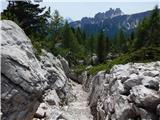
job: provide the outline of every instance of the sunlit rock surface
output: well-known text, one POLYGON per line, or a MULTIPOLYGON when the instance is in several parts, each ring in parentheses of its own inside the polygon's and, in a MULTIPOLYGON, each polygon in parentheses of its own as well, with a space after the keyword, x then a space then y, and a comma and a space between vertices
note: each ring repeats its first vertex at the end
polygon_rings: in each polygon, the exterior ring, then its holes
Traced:
POLYGON ((57 118, 61 112, 59 106, 60 103, 65 100, 66 104, 72 98, 70 92, 71 86, 68 82, 68 79, 66 75, 69 69, 67 61, 63 58, 59 56, 58 58, 42 49, 42 54, 38 60, 35 56, 30 39, 28 38, 20 27, 13 22, 8 20, 4 20, 0 22, 1 26, 1 78, 1 84, 2 88, 1 90, 2 94, 1 98, 2 106, 2 120, 30 120, 34 117, 47 117, 51 120, 53 118, 57 118), (40 108, 50 109, 46 112, 40 108), (36 111, 40 114, 35 115, 36 111))
POLYGON ((91 79, 93 80, 87 79, 86 83, 90 84, 88 85, 90 86, 84 86, 84 88, 88 87, 89 91, 90 91, 89 102, 95 120, 126 120, 131 119, 131 120, 135 119, 150 120, 156 120, 160 119, 159 107, 160 105, 160 63, 158 60, 157 62, 147 63, 130 63, 123 65, 115 65, 111 70, 109 74, 108 74, 103 71, 100 72, 91 79))

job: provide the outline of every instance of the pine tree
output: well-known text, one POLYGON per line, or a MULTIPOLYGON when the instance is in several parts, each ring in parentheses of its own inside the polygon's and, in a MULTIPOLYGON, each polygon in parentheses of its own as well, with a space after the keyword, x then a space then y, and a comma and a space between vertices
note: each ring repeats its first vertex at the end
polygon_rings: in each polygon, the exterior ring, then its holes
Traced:
POLYGON ((52 16, 51 21, 51 29, 52 27, 54 31, 58 31, 58 30, 63 24, 63 19, 60 15, 58 11, 59 10, 55 10, 52 16))
POLYGON ((84 44, 82 32, 79 27, 76 29, 76 37, 80 45, 81 43, 81 45, 84 44))
MULTIPOLYGON (((90 57, 92 57, 94 52, 95 45, 94 41, 95 43, 95 39, 93 35, 87 40, 86 47, 88 52, 89 50, 88 54, 89 52, 90 57)), ((91 61, 91 64, 93 64, 93 61, 91 61)), ((92 60, 92 59, 91 58, 91 60, 92 60)))
POLYGON ((88 45, 90 53, 91 53, 91 57, 94 52, 94 45, 95 39, 93 35, 92 35, 89 40, 89 45, 88 45))
POLYGON ((158 8, 158 6, 156 6, 154 10, 153 10, 149 19, 149 24, 148 22, 149 26, 149 44, 152 46, 160 46, 160 12, 158 8))
POLYGON ((70 28, 69 27, 68 23, 66 22, 64 27, 63 36, 62 46, 65 48, 69 48, 70 46, 70 36, 72 36, 71 33, 72 35, 71 31, 72 32, 70 28))
POLYGON ((110 42, 109 37, 106 37, 106 44, 105 42, 106 48, 106 52, 107 54, 110 50, 111 46, 110 42))
POLYGON ((134 43, 133 41, 135 40, 135 32, 133 31, 128 38, 127 43, 127 48, 132 51, 132 50, 134 46, 133 42, 134 43))
POLYGON ((85 51, 85 49, 83 45, 80 45, 77 39, 75 30, 69 26, 70 25, 66 22, 65 26, 64 27, 63 36, 62 45, 64 49, 68 51, 66 54, 66 55, 70 62, 71 63, 77 64, 77 61, 81 59, 85 59, 85 54, 86 56, 85 51))
POLYGON ((127 51, 126 39, 124 34, 122 30, 120 30, 117 35, 115 43, 116 44, 116 48, 119 53, 123 53, 127 51))
POLYGON ((73 52, 77 52, 77 51, 79 48, 79 44, 76 38, 76 37, 68 23, 66 22, 65 26, 64 27, 63 38, 63 42, 62 43, 64 48, 71 49, 69 50, 73 52))
POLYGON ((139 25, 136 32, 136 37, 134 45, 135 48, 138 49, 142 47, 143 46, 147 46, 149 44, 148 39, 148 29, 147 31, 148 27, 148 20, 146 17, 139 25))
POLYGON ((51 17, 51 21, 49 29, 50 34, 50 38, 54 41, 54 43, 60 42, 57 40, 60 40, 62 36, 62 32, 63 22, 63 17, 61 17, 58 11, 59 10, 55 10, 52 16, 51 17))
POLYGON ((106 42, 105 37, 103 31, 101 31, 98 37, 97 50, 97 55, 99 63, 103 63, 105 59, 106 55, 106 42))
POLYGON ((31 32, 36 32, 41 34, 43 32, 47 33, 46 28, 49 23, 48 24, 48 19, 50 16, 50 8, 47 8, 49 9, 45 11, 46 8, 45 7, 41 8, 39 8, 39 4, 32 4, 31 1, 10 1, 8 5, 6 10, 2 13, 2 18, 11 20, 15 21, 16 18, 16 22, 18 21, 20 27, 28 34, 33 33, 31 32))
POLYGON ((146 47, 153 46, 157 47, 160 46, 160 37, 159 39, 160 33, 160 12, 158 8, 158 6, 156 6, 155 9, 154 9, 149 17, 144 19, 139 25, 137 29, 136 39, 134 45, 135 49, 138 49, 142 47, 146 47))

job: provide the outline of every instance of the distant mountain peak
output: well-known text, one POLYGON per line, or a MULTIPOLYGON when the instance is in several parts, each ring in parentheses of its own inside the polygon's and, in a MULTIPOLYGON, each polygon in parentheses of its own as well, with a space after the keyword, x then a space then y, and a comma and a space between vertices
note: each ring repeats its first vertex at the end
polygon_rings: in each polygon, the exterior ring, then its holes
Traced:
POLYGON ((115 11, 115 13, 120 15, 124 15, 124 13, 120 8, 116 8, 115 11))
POLYGON ((98 20, 103 20, 104 19, 116 17, 121 15, 125 15, 124 14, 121 10, 120 8, 115 8, 117 9, 110 8, 109 10, 104 13, 103 11, 102 13, 100 12, 98 13, 93 17, 98 20))
POLYGON ((70 17, 66 17, 65 20, 66 21, 69 23, 73 22, 73 21, 70 17))
POLYGON ((111 8, 104 12, 100 12, 94 15, 96 16, 92 17, 83 17, 81 20, 72 22, 69 24, 74 28, 80 27, 83 30, 88 34, 93 34, 99 32, 99 31, 104 29, 106 34, 110 37, 112 37, 116 34, 119 29, 121 29, 128 34, 132 32, 137 27, 138 23, 150 14, 150 11, 148 11, 140 13, 132 14, 130 15, 124 14, 120 8, 114 8, 116 9, 111 8))

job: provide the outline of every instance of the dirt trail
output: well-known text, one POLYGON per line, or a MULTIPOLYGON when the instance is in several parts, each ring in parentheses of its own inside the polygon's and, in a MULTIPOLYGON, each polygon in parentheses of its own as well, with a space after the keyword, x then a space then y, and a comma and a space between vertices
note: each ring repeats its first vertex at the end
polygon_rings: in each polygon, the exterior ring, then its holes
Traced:
POLYGON ((93 116, 91 114, 90 107, 88 105, 88 100, 87 102, 88 94, 89 93, 87 93, 82 89, 82 85, 75 83, 73 83, 73 86, 72 93, 76 96, 76 100, 75 100, 68 104, 68 106, 64 106, 64 110, 65 109, 62 115, 63 116, 65 116, 63 117, 68 119, 66 120, 93 120, 93 116))

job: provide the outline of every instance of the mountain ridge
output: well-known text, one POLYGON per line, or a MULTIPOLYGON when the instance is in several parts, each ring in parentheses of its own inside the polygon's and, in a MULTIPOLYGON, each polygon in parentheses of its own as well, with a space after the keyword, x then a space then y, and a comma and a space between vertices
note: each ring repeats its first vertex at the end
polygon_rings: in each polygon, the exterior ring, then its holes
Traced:
POLYGON ((93 34, 98 32, 103 29, 108 36, 112 38, 118 31, 118 30, 122 29, 125 33, 125 34, 129 34, 133 31, 134 31, 140 21, 142 21, 145 17, 149 16, 149 15, 151 11, 147 11, 133 14, 124 14, 124 12, 119 8, 114 9, 110 8, 108 11, 104 12, 100 12, 94 15, 96 16, 92 17, 84 17, 80 20, 71 22, 70 25, 71 27, 76 28, 80 28, 88 34, 93 34))

